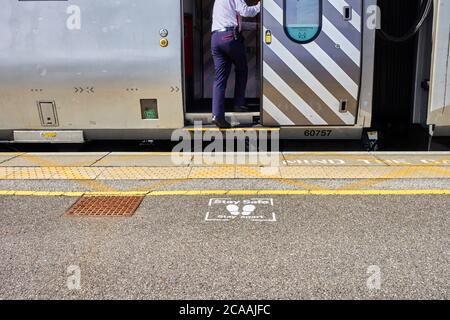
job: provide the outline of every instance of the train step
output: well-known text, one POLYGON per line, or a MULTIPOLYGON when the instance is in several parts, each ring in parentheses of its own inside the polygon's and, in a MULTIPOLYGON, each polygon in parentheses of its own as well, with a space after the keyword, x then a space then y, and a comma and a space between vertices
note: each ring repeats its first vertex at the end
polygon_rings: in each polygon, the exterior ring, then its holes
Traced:
POLYGON ((268 127, 264 127, 260 125, 249 126, 247 125, 240 125, 225 129, 219 128, 213 125, 207 125, 199 127, 195 126, 191 125, 193 126, 187 126, 183 129, 186 131, 193 132, 203 132, 218 131, 222 131, 226 132, 229 131, 233 132, 237 131, 254 132, 279 132, 281 128, 268 127))
MULTIPOLYGON (((225 114, 226 119, 234 126, 241 126, 252 127, 260 123, 260 112, 230 112, 225 114)), ((212 119, 212 113, 185 113, 186 125, 193 125, 196 123, 200 123, 204 125, 211 125, 212 119)))

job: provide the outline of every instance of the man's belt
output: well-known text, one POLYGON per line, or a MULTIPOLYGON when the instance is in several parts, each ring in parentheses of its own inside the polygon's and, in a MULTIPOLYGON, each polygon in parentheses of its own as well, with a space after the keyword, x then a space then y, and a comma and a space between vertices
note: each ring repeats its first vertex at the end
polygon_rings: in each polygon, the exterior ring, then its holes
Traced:
POLYGON ((224 32, 234 31, 236 27, 225 27, 227 28, 217 29, 219 30, 215 30, 211 33, 224 32))

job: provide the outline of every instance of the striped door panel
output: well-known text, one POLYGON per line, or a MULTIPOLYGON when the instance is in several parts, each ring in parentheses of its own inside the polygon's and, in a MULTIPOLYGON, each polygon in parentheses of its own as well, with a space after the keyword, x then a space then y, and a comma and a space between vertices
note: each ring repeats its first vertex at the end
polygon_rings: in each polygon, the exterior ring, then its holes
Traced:
POLYGON ((284 30, 284 18, 283 9, 285 0, 264 0, 263 17, 263 37, 268 30, 272 35, 272 43, 263 45, 263 124, 270 126, 321 126, 328 125, 343 126, 354 125, 356 121, 361 73, 362 21, 362 0, 322 0, 322 29, 320 35, 312 42, 305 44, 300 44, 293 41, 287 36, 284 30), (344 19, 343 14, 345 6, 352 6, 352 18, 349 22, 344 19), (341 104, 344 100, 347 106, 345 110, 341 110, 341 104))

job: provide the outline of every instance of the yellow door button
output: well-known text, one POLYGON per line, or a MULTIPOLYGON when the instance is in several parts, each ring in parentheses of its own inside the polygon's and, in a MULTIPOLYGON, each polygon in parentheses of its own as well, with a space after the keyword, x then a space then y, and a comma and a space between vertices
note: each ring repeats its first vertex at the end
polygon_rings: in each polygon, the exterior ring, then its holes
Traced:
POLYGON ((160 39, 160 46, 164 48, 168 46, 169 43, 167 39, 163 38, 164 39, 160 39))
POLYGON ((267 30, 265 34, 265 40, 266 44, 270 45, 272 42, 272 35, 271 31, 267 30))

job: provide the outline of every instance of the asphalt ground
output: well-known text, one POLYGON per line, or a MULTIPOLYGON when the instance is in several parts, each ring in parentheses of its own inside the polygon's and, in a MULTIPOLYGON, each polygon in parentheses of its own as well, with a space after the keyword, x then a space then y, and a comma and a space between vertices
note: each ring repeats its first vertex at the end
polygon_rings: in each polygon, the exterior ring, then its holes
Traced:
POLYGON ((129 218, 81 218, 69 217, 63 214, 78 199, 70 197, 0 197, 0 257, 0 299, 93 299, 349 299, 449 299, 450 217, 450 196, 423 195, 403 196, 366 195, 362 196, 242 196, 224 197, 231 201, 235 201, 241 211, 245 200, 257 199, 273 199, 273 205, 256 205, 254 215, 260 215, 265 219, 247 219, 242 215, 230 220, 216 218, 230 215, 225 204, 210 205, 212 196, 147 196, 134 216, 129 218), (79 270, 79 290, 67 284, 79 270))
POLYGON ((285 153, 279 167, 202 167, 191 161, 190 165, 169 167, 171 154, 104 153, 33 154, 0 154, 0 278, 0 299, 245 299, 449 299, 450 217, 450 158, 448 153, 285 153), (129 218, 70 217, 65 213, 80 196, 105 195, 147 195, 135 214, 129 218))
POLYGON ((154 191, 175 191, 234 190, 266 190, 270 191, 309 190, 313 189, 322 190, 348 190, 362 181, 366 182, 352 190, 450 190, 450 178, 448 179, 326 179, 210 179, 168 180, 103 180, 95 183, 90 180, 0 180, 0 190, 9 191, 7 190, 51 192, 128 192, 141 191, 145 192, 154 191))

